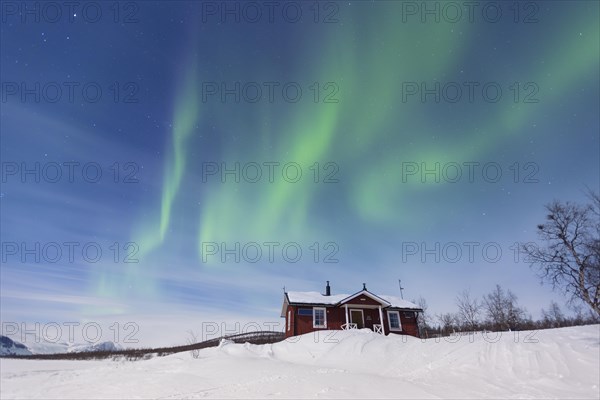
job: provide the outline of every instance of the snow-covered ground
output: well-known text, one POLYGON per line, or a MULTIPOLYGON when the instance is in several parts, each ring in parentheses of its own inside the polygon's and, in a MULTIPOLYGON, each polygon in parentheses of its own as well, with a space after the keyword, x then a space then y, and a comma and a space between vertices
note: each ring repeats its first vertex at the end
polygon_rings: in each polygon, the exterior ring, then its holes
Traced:
POLYGON ((481 336, 425 340, 396 336, 383 337, 368 331, 338 332, 322 332, 317 336, 310 334, 295 339, 270 345, 256 345, 224 343, 219 347, 202 350, 196 360, 186 353, 140 361, 49 361, 1 359, 0 398, 325 398, 600 398, 600 325, 527 332, 490 334, 486 337, 481 336))

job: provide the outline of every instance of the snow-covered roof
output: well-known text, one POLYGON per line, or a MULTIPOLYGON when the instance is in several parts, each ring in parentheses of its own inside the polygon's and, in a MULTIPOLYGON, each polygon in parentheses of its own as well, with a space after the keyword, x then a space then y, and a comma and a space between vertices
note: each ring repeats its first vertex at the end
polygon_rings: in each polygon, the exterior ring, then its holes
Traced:
POLYGON ((392 305, 390 307, 399 308, 413 309, 417 309, 421 310, 421 307, 413 303, 403 299, 395 296, 383 295, 381 295, 377 296, 385 300, 392 305))
POLYGON ((294 303, 335 305, 350 297, 353 297, 364 292, 372 296, 378 297, 383 300, 389 303, 389 307, 408 309, 421 309, 418 305, 403 299, 394 296, 384 295, 375 295, 367 291, 362 291, 353 295, 345 294, 338 294, 326 296, 318 292, 295 292, 291 291, 286 293, 290 303, 294 303))
POLYGON ((342 300, 350 296, 346 294, 341 294, 326 296, 318 292, 290 292, 292 291, 286 293, 291 304, 292 303, 296 303, 319 304, 331 304, 331 305, 339 303, 342 300))

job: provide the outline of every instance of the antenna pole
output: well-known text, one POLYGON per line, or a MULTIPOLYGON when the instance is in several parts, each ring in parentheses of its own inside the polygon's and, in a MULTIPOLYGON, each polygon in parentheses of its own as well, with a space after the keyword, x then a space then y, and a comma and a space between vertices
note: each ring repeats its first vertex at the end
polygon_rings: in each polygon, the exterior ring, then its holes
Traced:
POLYGON ((398 280, 399 284, 399 288, 401 296, 402 300, 403 298, 403 289, 404 289, 401 284, 401 280, 400 279, 398 280))

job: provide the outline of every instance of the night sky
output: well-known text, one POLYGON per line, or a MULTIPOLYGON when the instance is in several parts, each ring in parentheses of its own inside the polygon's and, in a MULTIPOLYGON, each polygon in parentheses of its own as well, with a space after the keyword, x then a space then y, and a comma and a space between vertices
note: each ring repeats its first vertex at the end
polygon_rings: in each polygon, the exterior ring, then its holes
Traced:
POLYGON ((398 279, 402 279, 405 299, 426 298, 433 313, 453 311, 455 294, 469 287, 476 296, 489 292, 496 283, 512 290, 534 318, 553 299, 564 305, 563 296, 542 285, 527 263, 515 255, 515 243, 537 240, 536 225, 545 219, 544 205, 553 200, 585 202, 586 186, 598 193, 600 164, 599 121, 599 3, 594 1, 500 2, 479 2, 471 17, 463 6, 461 17, 448 2, 426 2, 438 15, 425 13, 420 2, 279 2, 270 13, 266 3, 177 1, 84 2, 74 11, 61 3, 24 14, 20 2, 2 2, 1 39, 1 156, 2 160, 1 219, 1 321, 137 321, 146 337, 155 325, 168 321, 176 338, 207 320, 279 320, 283 289, 322 291, 328 279, 335 294, 360 291, 363 282, 375 293, 398 295, 398 279))

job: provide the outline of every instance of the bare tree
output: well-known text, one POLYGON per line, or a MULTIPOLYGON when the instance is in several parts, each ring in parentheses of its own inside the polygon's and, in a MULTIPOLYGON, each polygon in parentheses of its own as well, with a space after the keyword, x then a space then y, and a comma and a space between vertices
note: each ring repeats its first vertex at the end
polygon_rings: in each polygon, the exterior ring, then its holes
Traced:
POLYGON ((548 313, 548 314, 553 320, 556 324, 558 326, 562 326, 564 321, 565 317, 560 307, 556 302, 552 301, 549 308, 548 313))
MULTIPOLYGON (((194 344, 198 343, 198 340, 197 335, 194 331, 190 330, 186 332, 188 333, 187 343, 191 345, 194 344)), ((199 358, 200 350, 198 349, 194 349, 190 351, 190 355, 195 359, 199 358)))
POLYGON ((547 223, 538 225, 538 235, 545 243, 545 248, 529 244, 523 245, 521 249, 537 272, 542 281, 551 284, 553 288, 563 291, 569 298, 569 302, 582 301, 591 307, 596 314, 600 316, 600 197, 590 191, 588 194, 592 202, 585 206, 575 204, 567 202, 563 203, 556 201, 546 206, 549 213, 547 217, 547 223))
POLYGON ((428 305, 425 298, 421 297, 417 300, 412 300, 413 303, 418 305, 423 311, 418 313, 417 320, 419 328, 424 330, 430 327, 431 323, 431 318, 428 312, 428 305))
POLYGON ((482 304, 476 297, 472 297, 469 290, 464 290, 456 297, 456 302, 458 309, 458 316, 460 320, 461 324, 469 330, 476 331, 479 320, 479 315, 482 308, 482 304))
POLYGON ((441 314, 437 315, 437 318, 440 324, 441 329, 445 332, 448 333, 455 330, 458 320, 457 315, 453 313, 443 313, 445 314, 441 314))
POLYGON ((548 310, 542 309, 542 314, 543 322, 549 326, 554 328, 563 326, 565 319, 565 317, 559 305, 554 301, 552 301, 549 306, 548 310))
POLYGON ((518 306, 516 295, 509 290, 505 292, 498 283, 494 290, 483 298, 483 305, 490 323, 493 325, 494 329, 504 330, 517 329, 525 317, 525 310, 518 306))
MULTIPOLYGON (((586 320, 586 315, 585 317, 583 309, 583 305, 580 301, 579 303, 573 303, 567 304, 567 308, 572 312, 573 316, 571 320, 572 324, 576 326, 584 324, 586 320)), ((586 307, 586 311, 589 311, 593 313, 593 311, 586 307)), ((595 313, 594 312, 594 317, 599 318, 595 313)))

